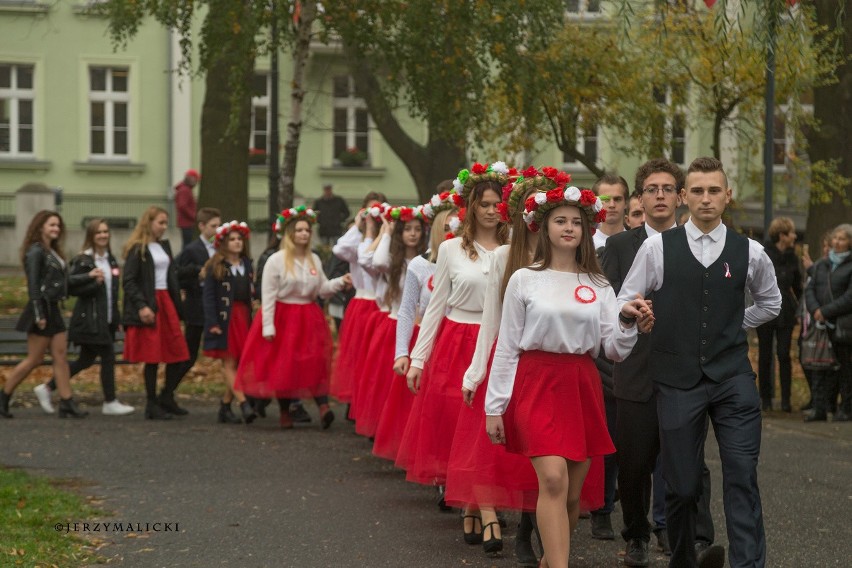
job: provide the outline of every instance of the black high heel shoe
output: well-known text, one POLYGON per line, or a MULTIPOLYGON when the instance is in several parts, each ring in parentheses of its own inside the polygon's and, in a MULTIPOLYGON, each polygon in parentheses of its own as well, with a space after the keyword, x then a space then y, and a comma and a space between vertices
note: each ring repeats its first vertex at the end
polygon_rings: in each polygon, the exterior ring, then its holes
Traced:
POLYGON ((0 416, 10 419, 14 417, 9 411, 9 407, 11 396, 0 390, 0 416))
POLYGON ((240 404, 240 409, 242 416, 243 420, 246 424, 250 424, 254 421, 257 416, 256 410, 252 404, 247 400, 240 404))
POLYGON ((217 418, 218 423, 237 424, 243 423, 232 411, 230 403, 221 402, 220 407, 217 418))
POLYGON ((172 394, 168 395, 162 392, 158 402, 160 407, 168 413, 177 416, 184 416, 189 414, 189 412, 183 408, 178 406, 172 394))
POLYGON ((145 419, 154 420, 172 420, 173 415, 161 407, 157 402, 151 401, 146 403, 145 412, 145 419))
POLYGON ((476 515, 463 515, 463 520, 469 518, 473 519, 472 525, 473 525, 471 532, 465 531, 463 525, 464 537, 464 541, 469 545, 476 545, 483 542, 482 521, 480 516, 476 515), (480 531, 477 533, 477 521, 479 524, 480 531))
POLYGON ((503 538, 494 538, 494 530, 493 526, 495 525, 499 527, 499 522, 495 521, 483 525, 482 538, 483 549, 486 554, 495 554, 501 552, 503 549, 503 538), (491 527, 491 538, 485 540, 485 531, 491 527))
POLYGON ((67 399, 60 399, 58 410, 58 418, 71 418, 80 419, 88 416, 89 412, 80 410, 72 398, 67 399))

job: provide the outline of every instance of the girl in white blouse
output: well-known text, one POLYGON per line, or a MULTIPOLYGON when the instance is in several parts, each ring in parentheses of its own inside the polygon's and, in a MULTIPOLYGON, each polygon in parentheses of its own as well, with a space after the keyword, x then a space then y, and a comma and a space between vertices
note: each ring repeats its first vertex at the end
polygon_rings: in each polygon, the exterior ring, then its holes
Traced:
MULTIPOLYGON (((322 311, 316 302, 317 297, 327 298, 351 285, 350 274, 329 281, 322 270, 320 258, 310 250, 312 227, 316 219, 316 213, 302 206, 281 212, 276 227, 284 233, 280 249, 268 259, 263 271, 261 317, 255 317, 238 368, 235 388, 252 397, 288 399, 312 396, 319 408, 322 428, 328 429, 335 417, 328 404, 328 384, 332 346, 331 333, 322 311)), ((280 426, 285 429, 293 428, 293 422, 287 410, 290 401, 281 401, 280 426)))
MULTIPOLYGON (((508 226, 502 223, 497 206, 502 200, 502 188, 508 181, 509 170, 504 163, 498 162, 491 166, 474 165, 471 172, 462 169, 455 183, 467 205, 461 237, 440 244, 432 297, 424 316, 407 375, 409 388, 417 395, 399 451, 398 462, 407 467, 407 480, 429 485, 445 485, 450 451, 462 402, 460 386, 463 374, 471 360, 482 315, 483 301, 494 250, 508 240, 508 226)), ((485 512, 487 518, 480 520, 474 507, 465 511, 465 539, 470 545, 482 542, 483 536, 477 529, 487 521, 492 532, 486 548, 491 552, 502 549, 502 541, 493 532, 498 525, 494 510, 485 512)))
POLYGON ((532 231, 544 230, 539 240, 539 263, 517 271, 510 278, 505 293, 500 330, 485 401, 486 427, 491 441, 530 458, 539 480, 539 498, 536 513, 545 555, 542 566, 568 566, 570 534, 578 519, 580 492, 592 457, 615 452, 606 428, 600 380, 593 360, 602 347, 609 358, 619 362, 630 353, 636 338, 636 318, 641 316, 640 325, 646 332, 654 320, 649 305, 639 298, 624 305, 619 316, 615 295, 599 268, 593 247, 592 226, 603 206, 592 192, 562 185, 552 190, 538 192, 525 202, 524 218, 532 231))

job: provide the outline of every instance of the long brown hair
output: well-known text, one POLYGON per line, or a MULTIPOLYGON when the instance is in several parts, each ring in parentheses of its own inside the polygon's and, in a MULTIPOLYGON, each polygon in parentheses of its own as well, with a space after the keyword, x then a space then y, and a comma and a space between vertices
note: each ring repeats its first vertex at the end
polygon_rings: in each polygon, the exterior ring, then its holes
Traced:
MULTIPOLYGON (((518 269, 529 266, 536 255, 538 246, 534 252, 534 258, 529 259, 528 245, 532 234, 523 219, 523 207, 518 207, 511 219, 512 233, 507 261, 501 286, 500 296, 502 302, 510 278, 518 269)), ((531 185, 525 194, 520 199, 519 201, 522 205, 528 197, 536 192, 536 186, 531 185)))
MULTIPOLYGON (((294 237, 297 225, 302 222, 307 223, 310 230, 313 231, 312 224, 307 220, 303 218, 299 218, 285 224, 284 231, 281 241, 280 250, 284 252, 284 256, 285 274, 293 274, 295 258, 295 244, 294 237)), ((313 269, 317 270, 313 259, 313 255, 309 244, 307 247, 307 260, 313 269)))
MULTIPOLYGON (((461 236, 462 240, 461 246, 471 260, 477 260, 478 254, 474 245, 476 229, 476 211, 485 191, 490 190, 494 191, 499 199, 502 194, 502 188, 498 182, 494 181, 485 181, 479 183, 472 188, 467 207, 465 218, 462 225, 462 232, 461 236)), ((509 229, 508 225, 504 223, 500 223, 497 227, 497 240, 500 245, 504 244, 508 241, 509 233, 509 229)))
MULTIPOLYGON (((578 269, 581 273, 587 273, 593 282, 600 286, 608 286, 608 281, 603 273, 595 251, 592 235, 592 227, 587 215, 580 211, 580 216, 583 233, 582 239, 574 254, 578 269)), ((560 208, 555 207, 545 213, 542 222, 535 259, 536 263, 529 268, 536 270, 544 270, 550 268, 552 261, 552 246, 547 232, 550 218, 555 210, 560 208)))
MULTIPOLYGON (((84 241, 81 248, 81 252, 91 249, 94 251, 95 246, 94 241, 95 236, 99 230, 101 224, 106 225, 109 231, 109 226, 106 220, 101 218, 97 218, 89 221, 86 226, 84 241)), ((107 252, 112 256, 110 242, 107 245, 107 252)))
POLYGON ((148 243, 155 242, 151 232, 151 225, 156 218, 161 214, 169 215, 166 210, 157 206, 150 206, 141 215, 130 237, 124 246, 123 253, 123 257, 126 259, 129 253, 134 246, 139 245, 139 255, 144 258, 148 243))
POLYGON ((64 242, 66 231, 64 222, 60 214, 51 210, 40 210, 32 219, 26 231, 25 236, 20 249, 20 256, 22 264, 25 262, 26 253, 30 246, 35 243, 43 244, 42 231, 45 224, 53 217, 58 217, 60 228, 60 232, 57 238, 52 240, 49 244, 50 249, 54 251, 58 256, 64 260, 62 249, 64 242))
MULTIPOLYGON (((391 236, 390 249, 390 270, 388 276, 388 287, 385 296, 385 304, 391 308, 393 304, 401 295, 400 281, 406 269, 406 247, 403 241, 403 233, 408 222, 397 221, 391 236)), ((422 254, 426 250, 429 234, 426 229, 426 225, 421 219, 414 219, 421 224, 422 231, 420 240, 417 246, 417 254, 422 254)))
POLYGON ((227 241, 232 233, 238 233, 243 243, 243 248, 240 254, 240 259, 250 259, 248 237, 243 236, 237 229, 231 231, 221 239, 220 244, 213 256, 208 259, 201 271, 199 276, 202 280, 208 274, 212 274, 214 279, 221 281, 225 278, 226 272, 226 266, 225 268, 226 259, 223 247, 227 247, 227 241))

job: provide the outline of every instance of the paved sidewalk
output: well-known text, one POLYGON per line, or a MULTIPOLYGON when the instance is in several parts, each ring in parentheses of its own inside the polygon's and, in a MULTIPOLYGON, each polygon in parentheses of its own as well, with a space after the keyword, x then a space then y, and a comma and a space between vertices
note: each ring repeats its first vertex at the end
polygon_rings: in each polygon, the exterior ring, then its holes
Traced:
MULTIPOLYGON (((103 417, 96 406, 91 416, 83 421, 62 420, 42 414, 38 408, 13 408, 15 419, 0 421, 0 465, 24 468, 36 474, 80 480, 82 493, 103 501, 99 506, 113 513, 110 521, 129 523, 178 523, 179 532, 97 533, 92 535, 109 543, 99 552, 114 565, 134 567, 213 566, 268 567, 514 567, 513 542, 515 516, 510 516, 504 558, 486 559, 479 548, 464 545, 458 515, 437 512, 431 489, 406 483, 402 473, 370 455, 370 443, 355 435, 351 424, 339 420, 325 433, 316 424, 287 432, 278 430, 276 410, 250 427, 215 424, 215 406, 189 402, 190 416, 168 422, 144 421, 140 412, 128 417, 103 417)), ((847 566, 852 558, 852 524, 848 523, 852 499, 852 424, 811 424, 775 417, 765 420, 760 480, 764 505, 769 567, 847 566)), ((588 522, 583 520, 572 544, 572 567, 618 566, 623 543, 590 540, 588 522)), ((714 474, 713 504, 719 543, 726 544, 722 515, 718 453, 713 442, 708 442, 707 462, 714 474)), ((654 553, 651 566, 667 566, 665 558, 654 553)), ((621 526, 618 510, 613 518, 616 531, 621 526)))

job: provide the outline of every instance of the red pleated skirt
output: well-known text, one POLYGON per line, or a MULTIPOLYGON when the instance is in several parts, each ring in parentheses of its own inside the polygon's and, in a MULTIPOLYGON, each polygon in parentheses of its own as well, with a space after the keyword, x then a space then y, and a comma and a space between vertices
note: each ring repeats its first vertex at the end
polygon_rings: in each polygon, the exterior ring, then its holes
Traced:
POLYGON ((528 351, 520 355, 511 399, 503 418, 507 450, 527 457, 548 456, 560 456, 579 463, 592 457, 592 465, 581 493, 581 507, 592 511, 603 506, 603 475, 602 456, 616 452, 607 429, 601 381, 593 359, 589 355, 559 354, 540 351, 528 351))
POLYGON ((538 496, 538 479, 529 457, 507 451, 506 446, 492 443, 486 432, 484 404, 488 381, 487 374, 486 379, 477 388, 471 408, 463 404, 460 411, 448 465, 445 500, 450 505, 462 508, 468 505, 535 512, 538 496))
POLYGON ((316 303, 294 304, 276 302, 274 316, 276 334, 271 342, 262 337, 262 316, 255 317, 250 329, 238 368, 235 389, 257 398, 304 398, 325 395, 328 391, 332 345, 331 333, 323 312, 316 303))
POLYGON ((428 485, 442 485, 446 483, 447 467, 460 409, 463 404, 461 389, 463 376, 471 361, 480 324, 463 324, 444 318, 439 329, 432 354, 422 374, 420 391, 415 398, 397 458, 397 465, 407 470, 406 480, 428 485))
POLYGON ((352 392, 350 401, 349 416, 351 420, 357 420, 361 410, 361 398, 365 391, 374 370, 372 361, 368 358, 370 346, 373 338, 380 325, 389 318, 387 312, 377 310, 366 317, 364 324, 364 329, 360 332, 363 336, 363 341, 351 362, 353 368, 351 372, 352 382, 351 386, 352 392))
MULTIPOLYGON (((415 397, 408 388, 406 377, 393 373, 387 398, 384 404, 375 434, 373 449, 373 454, 379 457, 393 461, 396 460, 403 434, 411 412, 415 397)), ((414 326, 410 347, 413 348, 419 332, 419 326, 414 326)))
POLYGON ((358 384, 358 391, 356 413, 353 417, 356 421, 355 433, 368 437, 374 437, 382 411, 395 375, 392 368, 394 359, 397 320, 385 313, 375 326, 366 354, 366 364, 358 384))
POLYGON ((175 363, 189 360, 189 354, 176 309, 167 290, 156 290, 155 294, 157 309, 154 326, 129 325, 125 327, 124 360, 135 363, 175 363))
POLYGON ((244 302, 234 302, 231 311, 227 334, 227 349, 204 350, 204 355, 208 357, 222 359, 230 358, 239 361, 244 349, 247 339, 250 326, 250 308, 248 304, 244 302))
POLYGON ((369 339, 367 324, 367 317, 379 311, 375 299, 353 298, 347 306, 338 339, 338 345, 331 382, 330 391, 331 395, 343 402, 351 402, 354 376, 358 369, 354 364, 365 347, 365 341, 369 339))

